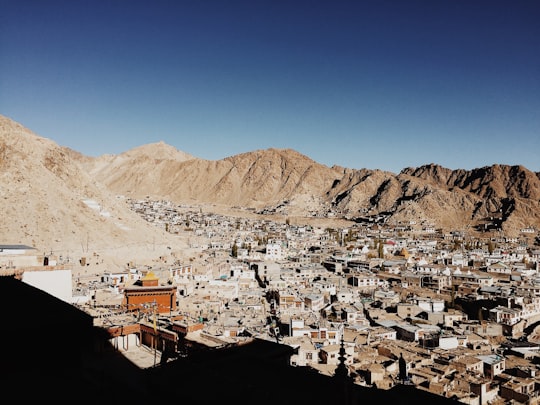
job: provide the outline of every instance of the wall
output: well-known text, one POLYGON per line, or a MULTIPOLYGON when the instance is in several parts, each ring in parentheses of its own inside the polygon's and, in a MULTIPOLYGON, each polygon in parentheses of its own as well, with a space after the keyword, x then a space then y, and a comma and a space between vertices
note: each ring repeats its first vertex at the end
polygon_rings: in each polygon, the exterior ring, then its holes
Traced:
POLYGON ((39 289, 44 291, 57 298, 68 303, 72 304, 72 273, 70 269, 65 269, 61 270, 45 270, 41 271, 39 270, 25 271, 22 277, 22 281, 39 289))

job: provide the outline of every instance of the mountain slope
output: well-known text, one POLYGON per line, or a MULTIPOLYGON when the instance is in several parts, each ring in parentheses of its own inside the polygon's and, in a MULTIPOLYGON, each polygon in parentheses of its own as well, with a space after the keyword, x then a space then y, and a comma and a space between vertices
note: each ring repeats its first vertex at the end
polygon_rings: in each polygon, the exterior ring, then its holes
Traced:
POLYGON ((128 209, 122 197, 164 199, 177 204, 205 205, 249 208, 251 213, 256 212, 291 217, 318 218, 344 218, 350 221, 384 221, 396 224, 428 225, 445 230, 501 230, 511 236, 520 235, 521 228, 530 227, 540 230, 540 175, 522 166, 496 165, 469 170, 452 170, 433 164, 404 169, 398 174, 377 170, 356 170, 337 166, 327 167, 293 150, 272 148, 240 154, 216 161, 199 159, 162 142, 141 146, 120 154, 91 158, 33 134, 22 126, 6 118, 0 118, 0 166, 2 170, 1 191, 4 197, 0 206, 10 220, 1 224, 0 235, 5 239, 14 236, 13 242, 21 242, 48 248, 56 242, 84 246, 89 239, 113 245, 165 240, 172 236, 149 226, 128 209), (138 232, 130 232, 125 228, 138 228, 138 232))
POLYGON ((3 216, 0 226, 0 240, 2 244, 25 244, 37 248, 39 252, 79 256, 90 256, 94 251, 107 252, 123 261, 127 258, 137 260, 136 252, 142 253, 155 248, 155 241, 172 246, 182 246, 182 241, 147 223, 129 209, 125 203, 96 181, 82 167, 80 162, 88 159, 76 152, 59 146, 50 140, 40 137, 8 118, 0 116, 0 206, 3 216), (121 249, 126 250, 126 257, 118 255, 121 249), (132 253, 127 253, 131 246, 132 253))
POLYGON ((511 235, 518 235, 521 228, 529 227, 540 228, 540 173, 535 173, 520 165, 495 165, 469 170, 449 170, 436 165, 429 165, 414 169, 409 168, 402 170, 401 175, 408 175, 430 183, 441 190, 449 190, 450 196, 458 192, 465 192, 475 200, 473 210, 470 206, 464 211, 464 215, 470 214, 471 222, 483 223, 490 218, 496 217, 500 218, 501 228, 511 235))
POLYGON ((293 150, 272 148, 240 154, 216 162, 198 159, 154 158, 160 154, 149 151, 144 157, 133 158, 130 152, 119 155, 115 165, 101 167, 99 171, 94 171, 96 179, 116 193, 139 198, 149 195, 182 203, 199 203, 249 207, 265 212, 294 216, 338 216, 351 220, 382 215, 396 223, 412 223, 427 224, 447 230, 482 230, 491 226, 514 235, 523 227, 539 227, 540 180, 538 175, 521 166, 496 165, 472 170, 451 170, 435 164, 424 165, 418 168, 405 168, 398 175, 380 170, 356 170, 322 165, 293 150), (496 215, 502 215, 501 220, 495 223, 489 219, 496 215))
POLYGON ((231 205, 239 205, 259 208, 303 195, 318 198, 341 174, 334 169, 328 168, 292 150, 268 149, 241 154, 217 161, 197 159, 181 160, 169 157, 157 158, 153 153, 143 156, 133 157, 131 152, 122 153, 108 166, 100 166, 99 170, 93 168, 89 171, 99 181, 116 193, 141 198, 147 195, 158 196, 175 201, 231 205))

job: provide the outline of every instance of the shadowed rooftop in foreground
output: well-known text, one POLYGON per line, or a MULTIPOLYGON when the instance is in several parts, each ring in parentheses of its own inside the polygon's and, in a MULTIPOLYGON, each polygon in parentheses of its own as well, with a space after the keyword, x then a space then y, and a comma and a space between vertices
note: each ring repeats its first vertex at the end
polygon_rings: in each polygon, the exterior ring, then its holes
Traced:
POLYGON ((26 399, 84 401, 99 403, 117 403, 121 401, 172 401, 193 404, 209 404, 235 402, 258 404, 337 404, 374 402, 415 404, 427 401, 432 404, 455 402, 408 386, 398 386, 388 391, 364 388, 335 377, 328 377, 302 367, 292 367, 287 364, 293 348, 272 342, 257 340, 247 345, 215 350, 202 350, 154 368, 140 369, 122 355, 103 345, 104 335, 101 330, 94 328, 91 317, 78 309, 38 289, 10 277, 0 277, 0 303, 5 311, 0 330, 3 352, 2 359, 3 371, 2 379, 3 393, 16 397, 18 401, 26 399))

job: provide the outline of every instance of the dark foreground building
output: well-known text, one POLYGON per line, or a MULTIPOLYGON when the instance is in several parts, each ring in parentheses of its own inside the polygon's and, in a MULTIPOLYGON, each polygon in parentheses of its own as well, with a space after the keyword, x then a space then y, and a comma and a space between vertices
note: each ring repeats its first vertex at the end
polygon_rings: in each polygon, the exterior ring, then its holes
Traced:
POLYGON ((148 369, 140 369, 119 353, 106 347, 107 335, 94 326, 90 316, 74 307, 14 278, 0 276, 0 301, 3 317, 0 327, 0 340, 2 351, 2 394, 20 402, 34 400, 105 404, 114 403, 175 403, 192 404, 244 403, 264 405, 333 404, 397 403, 401 405, 422 403, 439 404, 455 402, 402 384, 388 391, 366 388, 352 384, 347 376, 341 373, 334 377, 328 377, 302 367, 292 367, 287 364, 293 348, 272 342, 257 340, 249 344, 223 349, 199 350, 179 359, 148 369))

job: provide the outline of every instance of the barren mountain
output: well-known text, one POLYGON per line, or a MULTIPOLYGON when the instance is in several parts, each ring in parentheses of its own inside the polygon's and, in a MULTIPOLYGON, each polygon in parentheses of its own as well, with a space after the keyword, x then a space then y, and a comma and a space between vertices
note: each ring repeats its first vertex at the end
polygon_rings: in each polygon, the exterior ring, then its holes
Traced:
POLYGON ((263 212, 292 217, 322 217, 345 218, 351 221, 357 221, 383 217, 388 221, 407 224, 412 221, 448 230, 479 230, 500 229, 513 236, 518 235, 522 228, 531 227, 538 228, 540 224, 540 184, 539 175, 521 166, 496 165, 472 170, 451 170, 435 164, 430 164, 415 168, 405 168, 398 175, 380 170, 355 170, 335 166, 329 168, 291 149, 277 149, 259 150, 234 156, 218 161, 210 161, 193 158, 186 159, 184 154, 161 157, 148 146, 144 155, 127 152, 115 158, 115 164, 99 166, 99 170, 90 169, 94 178, 116 193, 134 197, 153 196, 181 203, 199 203, 247 207, 263 212))
POLYGON ((156 253, 156 246, 173 246, 180 249, 185 245, 181 239, 149 225, 127 207, 124 197, 163 199, 178 204, 204 205, 216 210, 225 209, 230 211, 235 207, 250 208, 249 212, 308 221, 317 218, 343 218, 349 221, 384 221, 397 224, 428 224, 446 230, 500 229, 511 235, 519 235, 521 229, 527 227, 540 228, 540 175, 520 166, 495 165, 471 170, 451 170, 434 164, 404 169, 398 174, 377 170, 355 170, 337 166, 327 167, 291 149, 269 149, 240 154, 216 161, 199 159, 162 142, 141 146, 118 155, 106 155, 96 158, 88 157, 37 135, 10 119, 0 116, 1 209, 4 214, 0 227, 0 238, 4 244, 22 243, 34 246, 43 251, 69 249, 85 254, 108 249, 121 260, 126 259, 118 250, 156 253))
POLYGON ((89 170, 94 178, 116 193, 133 197, 156 196, 178 202, 214 204, 260 208, 279 204, 289 199, 315 200, 316 207, 323 203, 322 196, 335 179, 341 177, 341 172, 328 168, 292 150, 267 149, 238 155, 217 161, 211 161, 200 159, 187 159, 182 155, 172 155, 162 156, 158 154, 154 145, 147 145, 143 153, 135 154, 133 150, 124 153, 113 159, 109 165, 102 164, 89 170))
POLYGON ((38 136, 17 123, 4 117, 0 117, 0 194, 0 209, 3 215, 0 224, 0 239, 2 244, 24 244, 37 248, 39 253, 63 255, 70 255, 74 258, 94 256, 95 251, 116 261, 146 259, 151 255, 157 258, 164 245, 180 249, 185 246, 184 242, 146 222, 128 208, 124 200, 113 194, 86 172, 80 162, 91 160, 74 151, 59 146, 50 140, 38 136))
POLYGON ((540 173, 535 173, 522 166, 496 165, 488 166, 471 170, 456 170, 452 171, 433 164, 414 169, 410 168, 402 170, 401 175, 407 175, 428 182, 442 191, 447 191, 450 195, 463 194, 468 197, 468 201, 475 205, 471 208, 468 204, 463 211, 462 220, 470 225, 476 226, 489 222, 491 217, 501 225, 502 230, 511 235, 519 235, 520 229, 530 227, 538 229, 540 224, 540 173))

